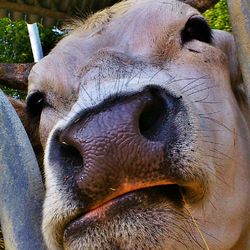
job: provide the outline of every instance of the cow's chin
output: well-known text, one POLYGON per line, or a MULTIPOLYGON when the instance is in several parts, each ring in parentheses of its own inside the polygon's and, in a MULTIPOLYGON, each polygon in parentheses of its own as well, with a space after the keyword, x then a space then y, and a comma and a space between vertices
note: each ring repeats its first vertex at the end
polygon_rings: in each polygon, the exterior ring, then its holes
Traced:
POLYGON ((185 211, 182 196, 180 189, 177 185, 168 185, 166 186, 161 186, 139 190, 125 194, 110 201, 101 206, 78 217, 72 221, 65 227, 63 241, 65 249, 150 249, 171 249, 179 245, 183 248, 187 243, 191 241, 192 229, 190 218, 185 211))

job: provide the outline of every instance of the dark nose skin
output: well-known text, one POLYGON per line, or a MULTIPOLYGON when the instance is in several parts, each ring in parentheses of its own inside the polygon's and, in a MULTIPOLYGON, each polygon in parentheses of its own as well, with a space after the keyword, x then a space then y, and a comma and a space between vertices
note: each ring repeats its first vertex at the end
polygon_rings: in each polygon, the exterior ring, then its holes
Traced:
POLYGON ((60 139, 62 143, 72 146, 79 152, 83 160, 81 170, 74 175, 75 191, 79 199, 86 199, 93 208, 123 194, 136 190, 148 187, 173 183, 166 170, 166 161, 164 152, 167 141, 171 141, 175 135, 174 125, 169 120, 172 114, 178 99, 166 94, 162 94, 160 89, 150 89, 129 97, 116 98, 108 103, 104 103, 97 111, 93 110, 89 115, 84 115, 62 132, 60 139), (171 131, 172 135, 168 135, 171 131))

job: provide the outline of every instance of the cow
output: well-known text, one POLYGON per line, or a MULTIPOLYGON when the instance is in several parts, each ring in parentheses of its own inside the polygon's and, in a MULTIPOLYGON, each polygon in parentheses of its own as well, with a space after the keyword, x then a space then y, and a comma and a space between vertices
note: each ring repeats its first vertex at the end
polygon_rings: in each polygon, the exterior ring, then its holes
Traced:
POLYGON ((143 249, 167 250, 172 249, 250 249, 250 202, 249 198, 250 186, 250 121, 249 104, 236 53, 236 47, 233 36, 226 32, 211 29, 199 11, 205 11, 213 1, 141 0, 126 0, 95 14, 83 21, 77 20, 70 27, 69 32, 48 55, 33 67, 29 76, 28 94, 25 106, 27 117, 21 116, 29 130, 37 142, 38 137, 44 152, 43 170, 45 178, 46 195, 43 208, 42 232, 48 249, 124 249, 128 250, 143 249))

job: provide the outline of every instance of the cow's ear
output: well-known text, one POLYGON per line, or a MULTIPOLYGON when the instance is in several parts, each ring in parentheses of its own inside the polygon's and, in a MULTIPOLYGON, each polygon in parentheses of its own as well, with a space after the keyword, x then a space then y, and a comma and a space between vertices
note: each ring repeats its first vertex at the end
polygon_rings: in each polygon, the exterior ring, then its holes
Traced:
POLYGON ((15 99, 11 97, 9 97, 9 100, 16 111, 27 133, 30 139, 31 143, 33 147, 38 145, 40 144, 39 135, 39 119, 35 118, 34 118, 28 114, 26 107, 26 105, 24 101, 20 101, 15 99))
POLYGON ((233 35, 227 32, 219 30, 214 30, 213 33, 214 40, 213 42, 215 46, 219 48, 226 54, 228 61, 230 73, 230 77, 232 89, 235 95, 237 100, 240 102, 246 99, 246 91, 245 87, 243 83, 243 79, 237 54, 236 44, 233 35))
POLYGON ((220 48, 226 55, 228 59, 231 81, 233 85, 237 84, 241 84, 243 82, 242 78, 242 74, 241 72, 238 58, 237 53, 235 41, 233 35, 227 32, 219 30, 214 30, 213 32, 214 42, 215 46, 220 48))

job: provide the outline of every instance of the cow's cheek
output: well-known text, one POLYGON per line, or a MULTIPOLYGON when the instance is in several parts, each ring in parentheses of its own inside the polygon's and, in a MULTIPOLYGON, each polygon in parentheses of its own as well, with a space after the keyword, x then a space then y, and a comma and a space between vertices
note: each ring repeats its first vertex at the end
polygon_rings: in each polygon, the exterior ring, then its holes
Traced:
POLYGON ((45 149, 49 135, 55 125, 59 119, 59 117, 57 113, 54 109, 50 108, 45 108, 42 112, 40 120, 39 130, 40 140, 43 148, 45 151, 45 149))

